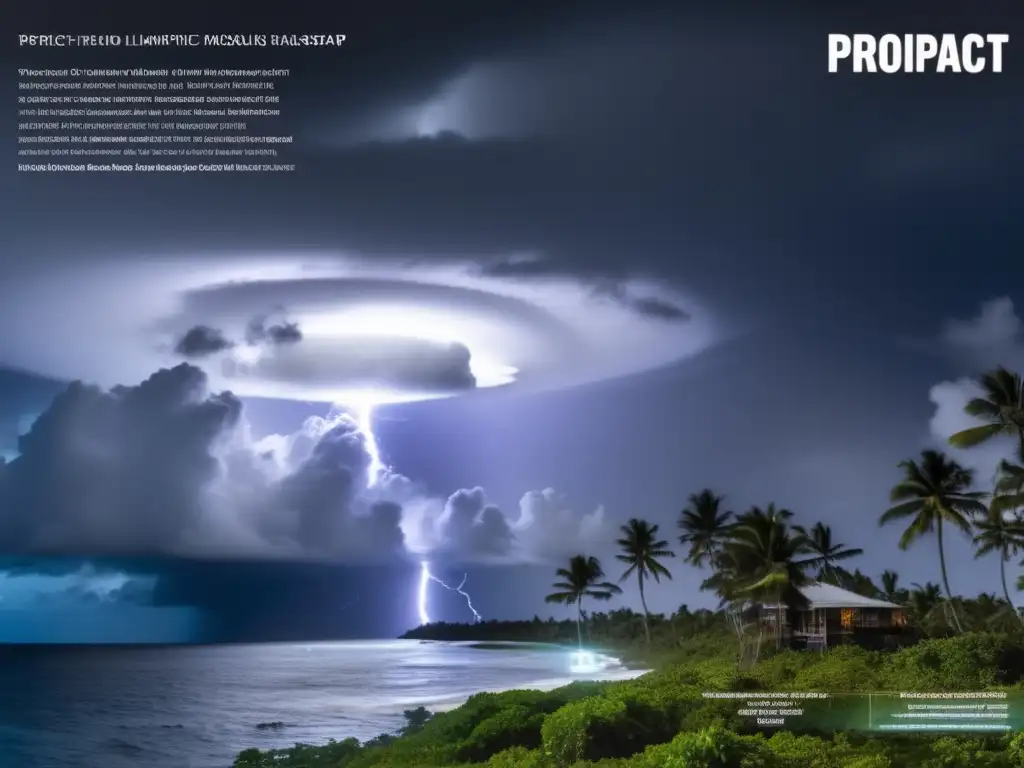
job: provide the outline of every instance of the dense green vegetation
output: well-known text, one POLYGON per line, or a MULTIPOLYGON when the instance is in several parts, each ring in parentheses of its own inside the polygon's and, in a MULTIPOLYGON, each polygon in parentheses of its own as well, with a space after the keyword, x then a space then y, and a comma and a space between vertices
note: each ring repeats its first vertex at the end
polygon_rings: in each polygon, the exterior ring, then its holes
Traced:
MULTIPOLYGON (((991 488, 977 489, 972 472, 935 450, 900 464, 902 476, 891 492, 893 506, 881 515, 880 525, 903 524, 902 549, 930 537, 936 544, 938 582, 903 588, 895 571, 882 572, 877 584, 865 574, 840 565, 862 553, 833 541, 829 527, 818 522, 808 528, 793 523, 793 513, 768 504, 737 515, 725 510, 724 498, 708 490, 692 495, 679 520, 685 561, 711 571, 702 586, 719 597, 720 609, 690 612, 685 606, 671 616, 650 615, 644 598, 641 613, 622 609, 588 614, 583 604, 610 601, 621 591, 596 558, 580 554, 559 570, 548 601, 576 606, 575 621, 488 622, 471 625, 434 624, 412 631, 410 638, 566 642, 606 646, 660 660, 656 670, 632 681, 613 683, 576 683, 551 692, 525 691, 476 695, 460 708, 433 716, 421 709, 407 712, 403 732, 361 744, 354 740, 268 752, 249 750, 238 756, 235 768, 444 768, 479 765, 495 768, 922 768, 1024 768, 1024 734, 878 735, 818 725, 813 718, 788 722, 786 731, 757 732, 750 719, 737 715, 737 702, 702 697, 705 691, 820 691, 827 692, 1024 690, 1024 630, 1020 613, 1011 607, 1005 567, 1024 545, 1024 527, 1017 511, 1024 506, 1024 394, 1020 376, 1000 368, 978 380, 984 393, 965 409, 981 423, 950 438, 960 449, 1007 437, 1015 444, 991 488), (804 599, 798 589, 816 579, 907 606, 911 626, 898 647, 884 652, 843 645, 823 653, 786 650, 769 626, 746 611, 752 602, 797 608, 804 599), (943 541, 950 528, 972 536, 978 556, 997 555, 1002 596, 965 598, 952 592, 943 541)), ((672 575, 666 563, 675 556, 655 525, 636 518, 620 529, 621 580, 636 579, 642 592, 672 575)))
POLYGON ((400 736, 380 738, 362 745, 354 740, 273 752, 247 751, 238 757, 235 768, 443 768, 480 765, 490 768, 729 768, 876 768, 908 766, 927 768, 999 768, 1024 765, 1024 735, 878 736, 869 734, 796 732, 756 733, 745 719, 737 716, 737 702, 702 699, 704 690, 764 690, 781 691, 976 690, 1006 687, 1024 690, 1024 634, 967 632, 945 638, 926 640, 895 652, 872 652, 848 645, 822 653, 768 650, 755 666, 741 670, 731 649, 711 632, 680 638, 678 648, 691 661, 669 664, 636 680, 613 683, 577 683, 549 692, 527 691, 475 695, 463 707, 427 718, 422 710, 406 713, 410 723, 400 736))

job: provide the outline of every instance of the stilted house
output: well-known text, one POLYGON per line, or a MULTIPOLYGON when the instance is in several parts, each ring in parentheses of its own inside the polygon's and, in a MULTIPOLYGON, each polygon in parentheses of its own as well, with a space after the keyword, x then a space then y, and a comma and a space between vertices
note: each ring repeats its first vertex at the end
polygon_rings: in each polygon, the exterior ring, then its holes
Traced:
POLYGON ((774 635, 779 629, 776 625, 782 620, 781 630, 783 643, 793 648, 822 649, 832 646, 851 643, 870 648, 882 648, 900 644, 900 640, 908 634, 907 613, 903 606, 878 599, 866 597, 830 584, 816 582, 798 589, 806 601, 805 605, 780 610, 779 605, 760 605, 760 620, 774 635))

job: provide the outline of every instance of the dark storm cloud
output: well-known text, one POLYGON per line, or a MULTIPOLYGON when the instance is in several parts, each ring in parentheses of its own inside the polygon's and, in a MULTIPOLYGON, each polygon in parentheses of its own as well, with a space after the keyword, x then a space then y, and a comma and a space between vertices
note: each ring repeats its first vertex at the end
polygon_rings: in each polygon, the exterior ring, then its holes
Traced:
MULTIPOLYGON (((366 435, 353 419, 340 412, 308 419, 296 432, 254 440, 240 401, 229 393, 210 393, 204 373, 189 364, 159 371, 140 384, 107 390, 71 383, 37 419, 19 442, 19 455, 0 470, 0 569, 9 574, 73 575, 85 569, 102 576, 145 573, 139 558, 154 556, 397 564, 415 555, 442 554, 464 563, 496 558, 520 562, 534 559, 529 537, 543 541, 548 523, 564 526, 567 519, 538 519, 518 527, 524 538, 517 540, 501 510, 485 503, 483 490, 458 491, 446 503, 397 473, 387 472, 380 484, 369 484, 371 457, 366 435), (97 557, 105 562, 103 573, 89 563, 97 557)), ((569 516, 581 525, 589 518, 569 516)))
POLYGON ((498 556, 506 554, 512 545, 514 536, 506 519, 497 506, 487 503, 484 488, 459 490, 448 499, 444 512, 438 524, 439 531, 443 540, 450 543, 451 551, 457 553, 463 551, 478 552, 484 555, 498 556))
MULTIPOLYGON (((636 511, 670 522, 688 493, 707 484, 723 490, 738 507, 774 500, 836 525, 837 535, 855 546, 883 508, 899 461, 928 440, 929 387, 951 374, 891 343, 898 334, 929 334, 950 316, 968 317, 978 301, 1002 294, 1023 246, 1016 201, 1022 166, 1019 141, 1021 69, 1016 55, 1000 77, 826 77, 824 51, 828 31, 944 30, 1020 30, 1008 7, 965 5, 936 12, 933 4, 910 3, 848 12, 826 7, 718 8, 636 20, 619 3, 608 16, 616 28, 571 20, 530 45, 496 21, 485 44, 450 17, 417 17, 433 34, 413 35, 417 65, 399 61, 383 43, 403 38, 352 35, 360 43, 335 61, 353 80, 303 83, 306 108, 289 115, 304 149, 302 172, 291 177, 175 179, 20 178, 10 201, 10 290, 22 291, 19 276, 37 268, 42 278, 64 250, 82 259, 80 242, 134 256, 142 239, 162 251, 204 253, 213 248, 238 249, 244 261, 255 248, 306 246, 433 260, 465 256, 505 276, 617 277, 635 272, 679 283, 753 336, 666 378, 535 407, 545 418, 527 419, 528 408, 471 411, 480 438, 447 446, 448 462, 465 472, 490 464, 494 481, 516 486, 520 477, 563 477, 602 500, 617 519, 636 511), (425 112, 429 128, 463 133, 426 139, 408 135, 425 112), (53 208, 63 211, 61 232, 41 227, 53 208), (514 253, 540 253, 541 260, 499 262, 514 253), (347 142, 358 129, 374 143, 347 142)), ((863 565, 875 574, 899 555, 913 579, 933 578, 931 554, 899 554, 885 532, 863 565)), ((37 328, 59 337, 62 319, 47 314, 3 320, 11 327, 37 328)), ((284 66, 326 71, 323 60, 290 60, 284 66)), ((676 588, 695 595, 699 574, 676 588)), ((424 466, 439 464, 432 443, 424 466)))
POLYGON ((268 318, 264 316, 258 316, 250 321, 246 329, 246 342, 252 345, 263 343, 278 344, 292 344, 297 343, 303 339, 303 335, 298 323, 285 321, 277 323, 268 324, 268 318))
POLYGON ((282 533, 290 537, 307 553, 322 552, 326 557, 336 553, 339 541, 345 541, 351 557, 362 550, 367 560, 402 554, 404 540, 400 526, 400 510, 391 505, 380 504, 372 506, 367 515, 355 515, 348 512, 355 504, 370 462, 363 436, 349 423, 343 423, 330 429, 317 440, 309 454, 279 485, 275 498, 271 500, 263 523, 271 540, 282 533), (277 531, 282 518, 293 520, 291 530, 277 531))
POLYGON ((38 551, 54 553, 163 551, 177 545, 183 535, 202 518, 201 489, 217 475, 218 465, 211 453, 212 443, 238 422, 242 404, 230 394, 207 395, 204 376, 198 369, 184 364, 159 372, 135 387, 119 387, 108 392, 76 382, 68 387, 19 439, 17 456, 0 476, 0 540, 8 551, 38 551))
POLYGON ((201 358, 224 351, 233 347, 234 343, 227 339, 221 331, 204 325, 199 325, 188 330, 180 339, 175 346, 175 351, 178 355, 192 359, 201 358))
MULTIPOLYGON (((527 47, 515 38, 407 78, 421 84, 408 93, 399 77, 389 82, 408 107, 440 103, 448 85, 454 107, 439 110, 453 130, 469 125, 477 139, 403 137, 318 151, 304 133, 303 146, 310 153, 300 179, 208 180, 209 194, 246 201, 233 211, 216 210, 197 199, 176 201, 176 215, 192 220, 198 246, 290 243, 289 222, 301 228, 304 242, 374 254, 385 252, 428 258, 458 254, 484 257, 543 250, 546 268, 573 274, 647 271, 712 295, 739 311, 796 314, 852 280, 855 290, 881 290, 866 278, 886 263, 859 222, 867 207, 912 207, 928 196, 955 194, 956 184, 998 166, 1004 175, 1020 169, 1006 151, 1012 106, 1016 70, 995 81, 988 78, 860 79, 823 77, 821 61, 826 33, 846 22, 823 11, 729 22, 726 14, 695 11, 647 18, 640 9, 562 27, 527 47), (936 162, 908 162, 897 180, 875 171, 897 167, 885 157, 902 157, 919 144, 933 145, 936 162), (517 93, 515 110, 498 107, 485 94, 517 93), (500 127, 518 120, 527 122, 519 138, 504 138, 500 127), (782 290, 800 297, 780 303, 766 297, 782 290)), ((371 125, 389 114, 374 101, 345 98, 352 83, 307 82, 320 107, 301 113, 317 137, 355 117, 371 125), (345 106, 335 117, 325 113, 332 100, 345 106)), ((155 237, 172 226, 140 199, 131 203, 155 237)), ((109 190, 119 198, 130 184, 120 179, 109 190)), ((864 25, 884 27, 890 22, 881 14, 864 25)), ((190 246, 176 224, 173 239, 190 246)))

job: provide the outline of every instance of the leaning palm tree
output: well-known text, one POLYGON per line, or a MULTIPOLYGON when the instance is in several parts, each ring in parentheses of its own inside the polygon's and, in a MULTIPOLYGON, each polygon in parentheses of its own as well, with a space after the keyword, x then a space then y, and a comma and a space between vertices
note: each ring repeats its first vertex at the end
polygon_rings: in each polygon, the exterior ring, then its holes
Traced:
POLYGON ((577 606, 577 631, 579 645, 582 649, 582 607, 584 596, 601 601, 609 600, 615 595, 621 593, 621 588, 615 584, 604 580, 605 576, 601 563, 596 557, 581 555, 572 556, 567 568, 559 568, 555 574, 560 580, 551 585, 555 591, 545 597, 545 602, 577 606))
POLYGON ((982 395, 969 401, 963 409, 967 414, 986 423, 960 431, 949 438, 950 445, 960 448, 969 448, 1002 436, 1016 437, 1020 453, 1024 456, 1024 382, 1021 375, 1000 367, 981 376, 977 383, 983 391, 982 395))
MULTIPOLYGON (((998 508, 991 508, 987 518, 975 523, 976 535, 974 539, 976 559, 995 552, 999 555, 1001 583, 1005 600, 1010 607, 1014 606, 1007 587, 1005 564, 1024 547, 1024 526, 1018 516, 1009 517, 998 508)), ((1014 608, 1014 613, 1023 621, 1018 612, 1014 608)))
POLYGON ((815 555, 820 566, 819 580, 826 580, 822 577, 830 577, 833 582, 838 584, 841 571, 844 576, 846 572, 837 566, 838 561, 846 560, 863 554, 863 550, 859 548, 848 548, 840 543, 834 543, 830 526, 818 522, 809 530, 799 526, 793 528, 806 538, 810 553, 815 555))
POLYGON ((708 488, 691 495, 688 499, 688 505, 680 514, 678 525, 682 532, 679 538, 680 543, 688 547, 686 561, 698 567, 707 563, 714 564, 715 555, 719 552, 733 515, 723 508, 724 497, 717 495, 708 488))
POLYGON ((645 598, 644 584, 647 579, 652 577, 655 582, 659 582, 662 576, 671 580, 671 574, 665 566, 658 562, 659 558, 673 558, 676 554, 668 549, 668 542, 658 539, 659 526, 633 517, 627 524, 620 527, 621 537, 616 542, 622 552, 615 557, 628 566, 620 578, 620 583, 635 573, 637 578, 639 593, 643 610, 643 623, 647 645, 650 645, 649 613, 645 598))
POLYGON ((899 464, 905 476, 891 491, 890 498, 896 504, 880 516, 879 524, 883 526, 893 522, 910 520, 899 541, 899 547, 904 550, 926 535, 934 532, 937 538, 942 579, 952 620, 958 632, 963 630, 954 606, 947 573, 943 540, 943 524, 952 525, 968 535, 972 534, 971 519, 987 513, 987 507, 982 501, 984 493, 972 491, 973 473, 943 454, 933 450, 924 450, 919 461, 905 460, 899 464))
POLYGON ((811 582, 806 570, 817 562, 805 536, 799 531, 789 526, 790 511, 770 505, 764 509, 755 507, 737 518, 723 547, 716 572, 703 583, 702 588, 715 590, 725 603, 748 603, 752 601, 759 606, 770 600, 776 611, 776 644, 781 645, 784 610, 805 605, 807 600, 799 589, 811 582))

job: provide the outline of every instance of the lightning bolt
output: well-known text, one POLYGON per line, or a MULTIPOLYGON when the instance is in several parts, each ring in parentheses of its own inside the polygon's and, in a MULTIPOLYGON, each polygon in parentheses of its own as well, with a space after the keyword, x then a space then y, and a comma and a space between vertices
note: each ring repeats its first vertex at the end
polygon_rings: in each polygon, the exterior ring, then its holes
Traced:
POLYGON ((367 470, 367 484, 370 488, 375 487, 380 482, 381 478, 388 469, 382 458, 379 446, 373 431, 373 404, 364 404, 353 409, 353 417, 359 430, 363 437, 366 450, 370 458, 370 463, 367 470))
POLYGON ((418 609, 421 626, 431 623, 428 608, 428 600, 429 584, 433 581, 446 589, 457 593, 465 599, 467 606, 474 616, 474 622, 482 622, 483 618, 473 605, 471 597, 464 589, 468 577, 467 573, 457 587, 453 587, 431 573, 429 563, 422 560, 418 596, 418 609))
POLYGON ((420 622, 421 626, 430 624, 431 620, 427 609, 429 584, 433 577, 430 571, 428 562, 421 562, 421 569, 418 596, 418 609, 420 622))
MULTIPOLYGON (((382 458, 379 445, 373 432, 373 405, 368 402, 351 408, 351 413, 362 436, 370 461, 367 471, 367 485, 371 488, 377 485, 383 476, 389 469, 382 458)), ((428 607, 429 599, 429 583, 433 581, 446 589, 457 593, 463 597, 476 622, 481 622, 483 618, 473 605, 471 597, 464 589, 469 574, 465 574, 458 586, 453 587, 431 573, 429 563, 424 560, 421 564, 421 571, 418 592, 418 612, 421 625, 431 624, 428 607)))

